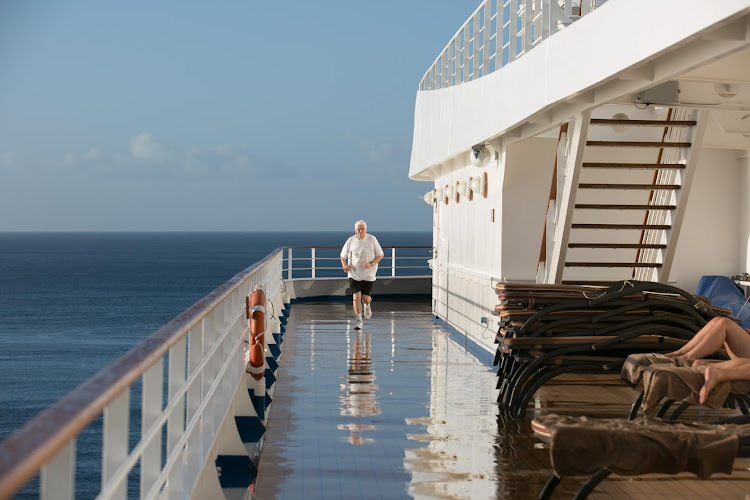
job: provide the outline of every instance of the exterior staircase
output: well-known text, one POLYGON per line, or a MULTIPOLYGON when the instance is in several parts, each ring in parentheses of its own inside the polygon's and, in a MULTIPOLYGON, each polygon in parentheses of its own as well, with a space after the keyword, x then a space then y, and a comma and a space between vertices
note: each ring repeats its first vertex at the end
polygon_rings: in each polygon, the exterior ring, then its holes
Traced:
POLYGON ((609 119, 592 118, 587 114, 561 128, 536 281, 546 283, 603 283, 628 279, 667 282, 691 185, 697 155, 705 126, 705 117, 694 110, 669 110, 666 119, 631 119, 621 113, 609 119))

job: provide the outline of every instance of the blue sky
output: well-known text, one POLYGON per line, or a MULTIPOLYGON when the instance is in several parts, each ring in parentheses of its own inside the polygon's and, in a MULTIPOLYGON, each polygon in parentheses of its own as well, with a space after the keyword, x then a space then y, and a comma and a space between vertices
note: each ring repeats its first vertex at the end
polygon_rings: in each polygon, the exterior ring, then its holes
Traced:
POLYGON ((355 219, 364 218, 373 230, 431 230, 431 208, 417 199, 431 185, 407 179, 415 98, 419 80, 447 41, 479 4, 478 0, 285 1, 46 1, 4 0, 0 5, 0 231, 348 230, 355 219))

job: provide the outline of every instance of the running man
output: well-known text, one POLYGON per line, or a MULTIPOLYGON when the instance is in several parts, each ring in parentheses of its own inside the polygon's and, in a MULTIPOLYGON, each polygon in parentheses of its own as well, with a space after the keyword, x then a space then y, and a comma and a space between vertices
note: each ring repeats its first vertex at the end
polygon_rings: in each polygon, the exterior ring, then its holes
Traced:
POLYGON ((363 323, 363 309, 365 319, 370 319, 372 314, 371 307, 371 291, 376 278, 378 263, 385 255, 377 239, 372 235, 367 233, 367 225, 365 221, 359 219, 354 226, 355 234, 346 241, 342 249, 340 256, 343 271, 348 274, 350 288, 353 293, 353 308, 358 320, 355 329, 362 329, 363 323))

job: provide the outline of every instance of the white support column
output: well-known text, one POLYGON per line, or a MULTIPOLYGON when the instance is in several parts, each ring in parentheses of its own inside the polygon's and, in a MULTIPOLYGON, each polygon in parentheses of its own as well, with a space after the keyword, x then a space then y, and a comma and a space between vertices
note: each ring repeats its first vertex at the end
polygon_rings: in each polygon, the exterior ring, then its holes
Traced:
POLYGON ((73 500, 75 491, 75 469, 76 443, 75 438, 60 450, 54 458, 42 467, 40 477, 40 496, 41 500, 73 500))
MULTIPOLYGON (((117 470, 127 459, 129 443, 130 388, 126 388, 116 399, 105 408, 103 419, 102 480, 102 489, 107 485, 117 470)), ((127 480, 117 486, 111 498, 125 500, 127 493, 127 480)))
POLYGON ((396 249, 395 247, 391 249, 391 255, 392 271, 391 276, 395 277, 396 275, 396 249))
POLYGON ((680 173, 680 189, 675 193, 676 201, 676 208, 673 213, 673 218, 671 222, 671 229, 666 231, 667 247, 663 252, 662 267, 657 270, 657 281, 666 284, 672 266, 682 224, 693 179, 709 114, 706 112, 694 111, 693 118, 696 122, 692 135, 689 140, 691 146, 687 153, 686 166, 680 173))
POLYGON ((565 165, 565 176, 562 188, 557 194, 558 218, 555 225, 555 231, 552 254, 548 255, 547 278, 547 283, 560 283, 562 278, 576 195, 587 135, 590 118, 590 111, 586 111, 576 117, 573 123, 573 131, 569 135, 570 146, 565 165))
MULTIPOLYGON (((145 436, 158 419, 161 413, 163 396, 163 358, 160 358, 154 365, 145 372, 142 378, 142 401, 141 436, 145 436)), ((141 499, 150 490, 160 473, 161 467, 161 454, 162 432, 161 427, 153 439, 146 445, 141 459, 140 476, 140 485, 141 499)))

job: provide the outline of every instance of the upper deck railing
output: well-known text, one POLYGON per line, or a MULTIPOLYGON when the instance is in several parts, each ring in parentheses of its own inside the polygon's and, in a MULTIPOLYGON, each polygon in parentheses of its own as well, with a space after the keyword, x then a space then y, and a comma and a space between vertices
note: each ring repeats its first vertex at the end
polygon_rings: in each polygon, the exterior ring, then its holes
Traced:
MULTIPOLYGON (((83 475, 92 489, 101 484, 97 498, 185 498, 195 489, 200 473, 210 456, 212 445, 247 367, 246 350, 249 332, 245 298, 260 286, 269 300, 280 296, 285 272, 289 279, 317 277, 330 272, 344 279, 340 264, 320 266, 321 261, 338 260, 339 247, 278 248, 260 261, 235 276, 159 329, 113 363, 86 381, 0 443, 0 499, 10 498, 38 474, 39 478, 39 496, 44 499, 65 500, 79 496, 94 497, 97 491, 76 492, 76 477, 83 475), (86 455, 97 454, 91 443, 101 443, 101 461, 89 459, 84 466, 76 451, 82 440, 86 455)), ((426 274, 429 247, 386 247, 386 259, 378 275, 426 274)))
POLYGON ((608 0, 484 0, 448 43, 425 74, 418 88, 423 91, 445 88, 482 77, 506 65, 526 53, 543 40, 606 2, 608 0))

